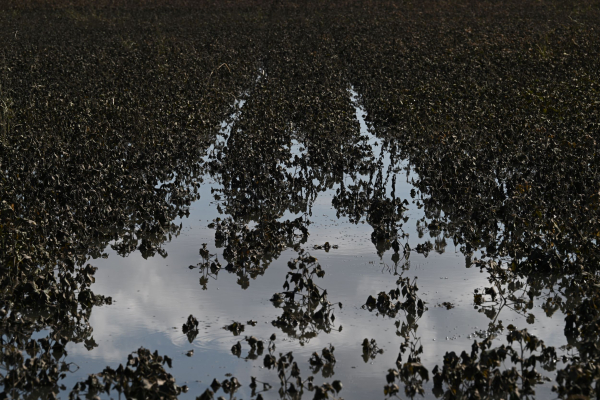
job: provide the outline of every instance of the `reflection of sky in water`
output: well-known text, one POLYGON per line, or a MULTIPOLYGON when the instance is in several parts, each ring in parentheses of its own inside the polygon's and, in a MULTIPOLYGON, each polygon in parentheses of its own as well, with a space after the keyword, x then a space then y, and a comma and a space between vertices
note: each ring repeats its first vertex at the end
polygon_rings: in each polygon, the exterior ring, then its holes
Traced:
MULTIPOLYGON (((172 373, 180 385, 187 384, 191 390, 181 398, 193 398, 201 393, 214 378, 221 380, 230 372, 242 382, 240 398, 249 397, 248 384, 252 375, 275 386, 267 396, 277 397, 278 380, 276 372, 266 370, 261 366, 264 355, 253 361, 244 361, 250 347, 243 341, 242 360, 231 354, 231 346, 246 335, 253 335, 266 341, 273 332, 277 334, 276 353, 292 351, 305 379, 311 374, 308 364, 309 355, 331 343, 336 349, 335 378, 325 379, 317 374, 316 383, 340 379, 345 384, 341 395, 347 399, 359 399, 382 393, 387 370, 394 367, 402 339, 397 336, 393 319, 379 317, 361 308, 368 296, 395 288, 396 279, 391 272, 391 250, 379 258, 370 237, 373 228, 366 223, 351 224, 347 218, 338 219, 331 203, 336 187, 319 194, 313 205, 308 242, 303 246, 318 258, 327 275, 317 283, 328 291, 330 301, 343 303, 343 309, 335 309, 335 325, 344 329, 327 334, 321 333, 303 347, 269 323, 282 313, 268 299, 281 288, 288 270, 285 263, 297 253, 287 250, 243 291, 237 283, 237 276, 221 270, 216 281, 210 280, 207 291, 200 290, 198 270, 187 268, 199 262, 198 250, 203 243, 208 243, 211 253, 221 254, 214 246, 214 231, 206 226, 220 215, 210 189, 217 186, 212 179, 207 179, 201 189, 201 199, 192 205, 189 218, 183 220, 182 234, 164 246, 169 255, 164 259, 159 256, 146 260, 137 252, 123 259, 110 252, 108 259, 91 260, 92 264, 99 267, 93 287, 94 292, 114 297, 114 305, 94 308, 91 320, 98 348, 88 352, 81 344, 68 344, 69 359, 81 368, 71 379, 77 379, 102 370, 107 364, 113 367, 125 362, 128 354, 142 346, 174 358, 172 373), (363 362, 361 343, 364 338, 374 338, 385 352, 367 363, 363 362), (180 328, 191 313, 200 321, 198 336, 191 345, 180 328), (234 321, 245 323, 251 319, 259 322, 255 327, 247 325, 240 338, 221 328, 234 321), (327 252, 312 247, 326 242, 340 247, 327 252), (183 354, 190 349, 196 350, 191 358, 183 354)), ((419 294, 429 308, 418 322, 418 335, 424 348, 423 363, 430 369, 441 362, 445 351, 469 351, 473 340, 469 335, 486 328, 490 319, 473 309, 473 290, 488 285, 487 276, 476 268, 465 269, 465 258, 455 247, 450 238, 443 255, 432 251, 427 258, 412 251, 409 270, 403 275, 418 278, 419 294), (443 302, 453 302, 456 308, 448 310, 437 305, 443 302)), ((563 318, 559 313, 548 319, 536 303, 533 312, 537 317, 535 325, 528 325, 522 317, 504 308, 499 318, 506 326, 511 323, 520 328, 527 328, 550 345, 564 345, 563 318)), ((419 240, 415 221, 423 217, 423 210, 417 209, 409 194, 412 187, 407 181, 405 171, 401 169, 396 183, 396 196, 410 201, 406 214, 412 218, 403 226, 412 249, 429 238, 427 234, 419 240)), ((378 158, 382 141, 371 134, 364 120, 364 111, 356 105, 362 135, 367 135, 378 158)), ((300 143, 293 141, 292 155, 303 156, 300 143)), ((384 167, 390 164, 389 157, 384 156, 384 167)), ((357 95, 352 91, 352 100, 357 105, 357 95)), ((282 219, 296 217, 286 212, 282 219)), ((434 397, 428 387, 426 398, 434 397)), ((241 101, 235 104, 240 110, 243 105, 241 101)), ((396 320, 405 320, 400 312, 396 320)), ((538 387, 538 395, 547 391, 538 387)), ((231 122, 222 129, 230 130, 231 122)))

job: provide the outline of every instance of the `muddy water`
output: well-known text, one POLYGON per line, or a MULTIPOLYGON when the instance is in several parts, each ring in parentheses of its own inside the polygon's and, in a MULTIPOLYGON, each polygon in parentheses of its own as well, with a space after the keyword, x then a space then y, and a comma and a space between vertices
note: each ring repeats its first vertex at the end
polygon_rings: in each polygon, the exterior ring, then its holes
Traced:
MULTIPOLYGON (((89 351, 81 344, 70 343, 67 348, 71 361, 79 366, 79 370, 67 378, 67 386, 108 365, 115 367, 140 346, 156 350, 173 358, 173 373, 179 385, 188 384, 189 392, 180 398, 193 398, 204 391, 215 378, 221 381, 231 374, 243 382, 236 398, 250 398, 250 390, 247 384, 252 376, 273 386, 264 398, 277 398, 278 379, 275 371, 263 367, 263 356, 254 356, 245 341, 240 355, 232 354, 231 348, 246 335, 266 341, 275 333, 276 354, 292 351, 304 377, 315 375, 315 384, 340 379, 345 386, 341 394, 346 399, 382 397, 387 370, 395 367, 401 342, 395 322, 407 320, 402 311, 393 319, 364 308, 367 298, 395 288, 398 276, 416 278, 420 297, 426 304, 426 310, 419 319, 411 340, 423 346, 422 362, 429 370, 441 363, 445 352, 469 350, 473 341, 485 337, 491 320, 526 328, 548 344, 557 347, 564 344, 563 315, 558 312, 551 318, 545 316, 536 302, 532 311, 536 318, 534 324, 528 324, 526 316, 503 304, 488 316, 473 301, 474 291, 489 286, 487 273, 473 267, 453 241, 423 229, 429 222, 418 196, 413 198, 411 180, 416 177, 405 160, 391 160, 384 141, 374 135, 365 121, 365 112, 360 103, 358 94, 351 88, 350 95, 364 140, 370 145, 372 162, 378 162, 387 196, 409 200, 403 216, 408 218, 402 225, 403 241, 413 249, 428 240, 437 245, 425 255, 411 250, 409 260, 394 261, 392 250, 374 244, 371 237, 374 228, 363 218, 357 221, 339 215, 333 204, 341 183, 321 191, 309 200, 308 212, 299 214, 289 210, 278 216, 280 221, 301 217, 308 219, 308 239, 299 246, 315 257, 327 274, 317 284, 327 290, 329 301, 343 305, 334 309, 335 320, 330 332, 319 331, 311 338, 290 337, 271 323, 282 313, 270 300, 273 293, 281 291, 288 271, 287 262, 297 257, 297 251, 287 248, 245 287, 240 285, 238 276, 221 269, 217 275, 209 275, 205 291, 199 282, 202 273, 195 267, 201 260, 199 250, 203 244, 225 265, 222 248, 216 246, 213 221, 226 218, 224 200, 217 194, 222 187, 220 176, 207 173, 200 189, 200 199, 191 205, 189 217, 174 222, 182 225, 181 234, 163 246, 168 255, 144 259, 137 251, 124 258, 109 250, 107 259, 92 260, 98 269, 94 291, 113 298, 113 305, 94 308, 90 322, 97 347, 89 351), (332 376, 322 371, 312 372, 308 360, 313 352, 319 352, 330 344, 334 346, 337 360, 332 376), (199 320, 199 334, 191 343, 181 329, 190 313, 199 320), (375 340, 384 353, 364 358, 361 344, 365 338, 375 340), (243 323, 246 329, 237 337, 223 327, 235 321, 243 323), (327 242, 332 246, 327 251, 321 247, 327 242), (389 176, 397 177, 393 186, 389 176)), ((228 137, 246 102, 239 100, 231 117, 221 125, 221 135, 209 150, 204 161, 213 159, 228 146, 228 137)), ((290 149, 292 157, 308 157, 306 150, 298 140, 293 140, 290 149)), ((360 175, 343 177, 345 187, 370 178, 360 175)), ((550 386, 537 387, 538 396, 549 395, 550 386)), ((495 343, 502 345, 506 331, 500 331, 495 343)), ((433 398, 430 381, 426 387, 425 398, 433 398)), ((257 222, 250 219, 247 226, 253 230, 257 222)))

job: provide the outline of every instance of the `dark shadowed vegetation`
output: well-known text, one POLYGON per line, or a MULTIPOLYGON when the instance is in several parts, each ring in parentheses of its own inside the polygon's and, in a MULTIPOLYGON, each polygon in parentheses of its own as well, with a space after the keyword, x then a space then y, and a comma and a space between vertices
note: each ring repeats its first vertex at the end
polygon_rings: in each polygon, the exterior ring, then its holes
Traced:
MULTIPOLYGON (((207 176, 220 183, 214 191, 222 216, 212 222, 217 255, 198 242, 200 262, 189 269, 200 271, 200 290, 207 289, 220 274, 234 274, 241 289, 249 288, 285 250, 294 249, 283 284, 264 296, 282 313, 270 324, 283 335, 302 344, 319 335, 341 330, 334 313, 345 305, 383 316, 401 339, 397 361, 380 380, 385 396, 461 399, 533 397, 537 386, 549 381, 559 398, 596 398, 600 396, 600 278, 597 273, 600 260, 600 4, 596 1, 332 1, 225 1, 101 0, 93 2, 58 0, 7 1, 0 4, 0 384, 3 398, 109 397, 172 399, 187 392, 167 370, 172 359, 141 347, 115 369, 109 366, 68 388, 63 381, 79 367, 70 362, 66 347, 70 342, 96 348, 89 319, 93 307, 109 307, 113 299, 93 292, 95 261, 111 249, 122 257, 138 251, 145 257, 168 256, 163 245, 182 232, 177 220, 186 216, 207 176), (411 253, 443 252, 448 240, 458 245, 473 273, 486 272, 490 285, 472 293, 474 309, 490 318, 489 328, 460 354, 449 350, 436 365, 424 365, 417 322, 428 314, 415 280, 405 276, 411 253), (328 242, 307 252, 313 206, 319 193, 335 188, 332 204, 338 217, 354 223, 365 221, 372 229, 371 239, 378 253, 393 252, 396 290, 375 292, 362 304, 344 305, 318 281, 327 273, 314 255, 332 247, 328 242), (521 326, 502 326, 499 311, 509 308, 534 324, 533 300, 542 300, 545 314, 563 313, 566 347, 549 347, 521 326), (435 239, 411 248, 406 239, 407 207, 413 201, 426 212, 418 228, 435 239), (395 196, 396 179, 403 168, 411 168, 414 188, 409 199, 395 196), (356 106, 365 110, 368 128, 381 141, 381 156, 375 155, 356 118, 356 106)), ((220 390, 232 399, 240 387, 250 385, 252 398, 339 398, 345 376, 333 377, 338 358, 331 344, 308 360, 313 377, 300 370, 292 353, 276 353, 275 340, 244 335, 245 320, 224 326, 237 338, 231 354, 273 370, 271 382, 241 382, 233 376, 193 395, 201 399, 218 398, 220 390), (316 375, 332 383, 314 383, 316 375)), ((367 363, 383 351, 372 338, 355 347, 367 363)), ((191 344, 197 338, 200 316, 190 315, 181 329, 191 344)))

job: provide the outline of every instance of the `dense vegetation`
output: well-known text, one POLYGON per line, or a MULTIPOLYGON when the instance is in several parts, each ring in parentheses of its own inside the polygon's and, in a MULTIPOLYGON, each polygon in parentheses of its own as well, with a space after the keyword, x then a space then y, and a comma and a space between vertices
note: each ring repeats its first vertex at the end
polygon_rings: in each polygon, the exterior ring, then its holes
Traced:
MULTIPOLYGON (((489 332, 503 332, 493 317, 495 304, 505 300, 526 315, 535 298, 545 297, 544 311, 565 313, 564 332, 569 342, 569 357, 545 345, 521 327, 508 326, 508 343, 518 343, 530 352, 526 357, 519 346, 493 347, 487 338, 459 355, 448 353, 431 372, 420 363, 418 337, 411 327, 424 310, 415 282, 399 277, 397 290, 367 299, 366 308, 394 317, 400 310, 406 315, 399 328, 405 338, 396 367, 387 376, 386 394, 418 395, 425 380, 434 381, 434 395, 446 398, 517 397, 532 394, 542 378, 534 367, 559 368, 555 388, 558 396, 600 396, 600 301, 598 267, 600 260, 600 153, 600 5, 593 1, 418 2, 402 1, 267 2, 97 1, 94 6, 60 0, 3 1, 0 12, 0 382, 6 397, 37 398, 72 390, 71 396, 117 391, 129 397, 174 398, 183 390, 163 368, 171 359, 140 348, 124 368, 107 369, 72 388, 60 388, 70 367, 65 344, 78 341, 93 348, 88 318, 92 308, 112 301, 91 291, 95 271, 87 257, 101 257, 109 244, 122 256, 138 250, 146 257, 165 252, 160 245, 181 230, 173 221, 187 213, 205 173, 220 177, 226 217, 215 222, 215 239, 223 249, 227 272, 238 274, 242 288, 286 248, 296 247, 299 258, 290 263, 284 292, 272 296, 282 315, 272 324, 300 340, 334 328, 333 305, 314 280, 326 272, 299 248, 309 231, 308 217, 316 194, 341 183, 333 203, 339 214, 355 222, 363 218, 373 227, 372 239, 379 251, 393 250, 399 263, 413 251, 428 252, 431 242, 412 250, 403 244, 403 200, 387 194, 386 183, 394 182, 401 160, 408 160, 416 174, 414 196, 425 206, 429 231, 453 239, 467 256, 480 249, 485 257, 470 262, 490 274, 489 292, 474 295, 474 303, 492 314, 489 332), (355 118, 351 91, 357 92, 371 128, 393 157, 389 168, 367 155, 371 152, 355 118), (222 122, 235 117, 226 143, 217 141, 222 122), (278 218, 288 209, 306 216, 282 223, 278 218), (307 149, 304 157, 290 157, 293 140, 307 149), (343 176, 355 176, 358 185, 344 187, 343 176), (250 231, 244 224, 250 219, 259 222, 250 231), (242 113, 237 114, 240 99, 246 102, 242 113)), ((316 387, 301 378, 290 353, 276 359, 271 340, 263 363, 280 371, 283 398, 310 389, 316 398, 337 395, 341 383, 316 387)), ((201 269, 214 274, 222 269, 203 249, 201 269)), ((327 349, 313 363, 334 368, 333 349, 327 349)), ((239 382, 233 378, 212 388, 234 393, 239 382)), ((376 356, 376 344, 365 343, 365 356, 376 356)))

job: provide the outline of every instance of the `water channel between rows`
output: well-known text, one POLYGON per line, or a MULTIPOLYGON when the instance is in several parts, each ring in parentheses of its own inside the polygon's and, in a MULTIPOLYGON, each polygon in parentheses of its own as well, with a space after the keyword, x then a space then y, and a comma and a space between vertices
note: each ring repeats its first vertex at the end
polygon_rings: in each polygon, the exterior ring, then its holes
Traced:
MULTIPOLYGON (((371 240, 372 227, 363 220, 353 224, 345 217, 338 218, 332 203, 337 187, 320 192, 312 204, 308 241, 301 246, 316 257, 327 274, 317 284, 328 291, 329 301, 342 303, 343 307, 335 309, 334 329, 329 333, 322 332, 304 343, 290 337, 270 323, 281 313, 269 300, 274 293, 280 291, 288 271, 287 262, 298 254, 289 248, 244 290, 237 283, 238 276, 223 271, 202 290, 198 269, 187 268, 200 262, 199 249, 205 242, 211 254, 217 254, 222 262, 222 249, 215 247, 215 230, 207 226, 217 218, 225 218, 219 211, 220 202, 210 190, 220 188, 218 179, 207 175, 200 189, 200 199, 191 205, 189 217, 175 222, 182 225, 182 234, 163 245, 169 256, 144 259, 138 251, 124 258, 107 249, 108 258, 89 260, 98 270, 93 291, 113 298, 113 305, 94 308, 90 321, 97 347, 89 351, 81 344, 68 344, 69 359, 80 367, 68 380, 76 381, 109 365, 115 367, 126 361, 127 355, 142 346, 173 358, 172 372, 179 385, 188 384, 189 392, 180 398, 193 398, 203 392, 214 378, 223 381, 228 373, 238 378, 243 385, 236 394, 237 398, 250 398, 249 382, 252 375, 274 387, 262 395, 266 398, 278 398, 279 383, 276 371, 264 368, 261 356, 253 360, 248 358, 249 347, 245 345, 240 356, 233 355, 230 348, 246 335, 267 341, 271 334, 276 333, 276 354, 292 351, 304 377, 311 375, 308 360, 312 353, 332 343, 337 360, 333 376, 324 377, 321 372, 315 374, 315 384, 338 379, 345 385, 340 395, 346 399, 382 398, 386 372, 394 367, 402 339, 396 335, 395 319, 381 316, 362 307, 369 296, 396 288, 396 279, 391 250, 380 255, 371 240), (190 344, 181 326, 191 313, 200 321, 198 337, 190 344), (373 358, 363 359, 361 344, 364 338, 375 339, 384 352, 373 358), (245 332, 238 337, 222 328, 234 321, 245 324, 245 332), (338 246, 327 251, 313 247, 327 243, 338 246), (257 321, 256 327, 246 324, 250 320, 257 321), (186 353, 193 348, 194 354, 189 358, 186 353)), ((440 246, 426 257, 412 250, 408 269, 396 271, 407 277, 417 277, 419 294, 428 307, 418 322, 417 334, 424 349, 421 359, 428 369, 440 364, 446 352, 468 350, 491 320, 473 304, 473 291, 488 286, 487 275, 476 268, 466 268, 465 257, 450 238, 438 238, 440 246), (446 309, 445 302, 454 304, 454 308, 446 309)), ((534 307, 535 323, 528 324, 525 317, 505 307, 497 318, 504 323, 526 328, 549 345, 558 346, 564 345, 563 316, 558 312, 551 318, 546 316, 537 302, 534 307)), ((410 194, 412 189, 410 169, 405 161, 397 173, 396 196, 409 201, 405 215, 409 217, 403 228, 412 249, 424 241, 437 239, 419 231, 418 222, 424 218, 424 212, 410 194)), ((382 141, 374 135, 365 122, 365 112, 359 103, 357 95, 352 88, 350 93, 362 134, 367 137, 375 158, 389 166, 390 160, 382 148, 382 141)), ((231 125, 243 110, 244 100, 239 100, 230 122, 222 124, 223 137, 231 133, 231 125)), ((302 144, 293 141, 291 156, 304 157, 302 144)), ((538 395, 549 395, 549 385, 536 387, 538 395)), ((227 139, 219 138, 208 153, 217 145, 227 146, 227 139)), ((424 398, 434 398, 429 381, 424 398)), ((286 212, 281 220, 300 216, 286 212)), ((494 341, 500 346, 506 331, 494 341)))

